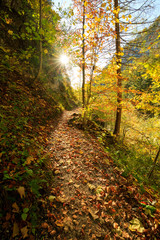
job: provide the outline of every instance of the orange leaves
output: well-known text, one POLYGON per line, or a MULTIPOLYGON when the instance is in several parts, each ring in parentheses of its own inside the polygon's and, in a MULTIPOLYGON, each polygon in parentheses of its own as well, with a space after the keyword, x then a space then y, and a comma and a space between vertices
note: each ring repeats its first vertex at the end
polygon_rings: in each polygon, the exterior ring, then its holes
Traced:
POLYGON ((23 238, 23 239, 27 237, 28 237, 28 227, 26 226, 22 228, 21 227, 21 231, 23 238))
POLYGON ((12 208, 13 208, 12 212, 19 213, 20 210, 16 202, 12 204, 12 208))
POLYGON ((19 228, 18 224, 16 223, 18 222, 14 222, 13 227, 13 231, 12 236, 13 238, 19 235, 20 231, 24 240, 27 236, 28 238, 28 227, 26 226, 20 229, 19 228))
POLYGON ((25 188, 22 186, 20 186, 17 190, 20 195, 21 198, 25 197, 25 188))
POLYGON ((13 231, 12 236, 13 238, 17 236, 18 234, 19 236, 19 228, 17 223, 15 222, 14 221, 13 227, 13 231))
POLYGON ((102 8, 106 7, 106 3, 102 3, 101 6, 102 8))
POLYGON ((30 165, 33 161, 34 163, 34 159, 35 160, 33 156, 29 156, 29 158, 28 156, 25 162, 26 165, 30 165))
POLYGON ((101 20, 102 19, 96 16, 94 20, 96 21, 94 22, 100 22, 101 20))
POLYGON ((48 223, 45 222, 41 224, 41 227, 45 229, 47 229, 49 227, 48 223))

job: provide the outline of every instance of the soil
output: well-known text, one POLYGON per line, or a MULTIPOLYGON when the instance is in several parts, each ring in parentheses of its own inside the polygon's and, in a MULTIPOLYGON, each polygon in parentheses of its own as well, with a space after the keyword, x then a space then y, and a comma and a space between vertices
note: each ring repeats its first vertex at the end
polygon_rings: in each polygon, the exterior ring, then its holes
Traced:
POLYGON ((130 175, 128 178, 124 178, 121 173, 112 160, 99 143, 97 139, 81 130, 67 124, 75 111, 65 111, 55 130, 52 134, 50 139, 49 150, 51 156, 51 160, 48 167, 53 170, 54 178, 53 184, 50 187, 50 191, 45 200, 41 198, 42 208, 42 222, 39 231, 40 237, 36 239, 76 240, 101 239, 109 240, 116 239, 159 239, 160 233, 158 226, 159 213, 157 212, 152 216, 151 212, 146 213, 141 204, 141 200, 147 204, 152 202, 153 200, 148 194, 141 195, 138 189, 133 183, 134 179, 130 175))

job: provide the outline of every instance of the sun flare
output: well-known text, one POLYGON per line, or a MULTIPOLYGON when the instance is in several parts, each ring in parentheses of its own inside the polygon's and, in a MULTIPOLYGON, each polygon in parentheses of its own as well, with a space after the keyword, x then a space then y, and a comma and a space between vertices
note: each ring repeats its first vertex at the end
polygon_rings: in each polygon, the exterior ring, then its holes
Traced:
POLYGON ((63 54, 60 56, 60 62, 63 64, 68 64, 69 61, 69 57, 67 55, 63 54))

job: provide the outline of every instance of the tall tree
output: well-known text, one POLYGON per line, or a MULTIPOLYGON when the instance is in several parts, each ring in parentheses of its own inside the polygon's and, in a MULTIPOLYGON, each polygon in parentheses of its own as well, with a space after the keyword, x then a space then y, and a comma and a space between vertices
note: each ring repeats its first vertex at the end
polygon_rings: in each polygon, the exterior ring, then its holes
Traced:
MULTIPOLYGON (((77 38, 81 35, 81 41, 75 42, 75 37, 74 42, 76 45, 76 50, 78 45, 82 46, 79 50, 83 52, 78 54, 78 49, 75 53, 80 56, 76 61, 82 63, 77 65, 81 65, 82 73, 82 98, 83 108, 85 104, 86 109, 88 107, 91 96, 91 92, 93 81, 93 79, 97 63, 102 54, 102 51, 108 47, 106 43, 108 36, 113 34, 110 30, 109 15, 106 4, 101 0, 93 0, 95 1, 87 0, 86 1, 74 0, 76 9, 77 7, 78 17, 78 28, 81 23, 82 25, 82 34, 79 33, 79 29, 77 29, 76 33, 78 37, 77 38), (85 89, 85 83, 88 86, 85 89)), ((110 2, 110 0, 107 1, 110 2)))
POLYGON ((119 7, 118 0, 114 0, 114 4, 115 22, 115 29, 116 39, 115 37, 116 45, 116 55, 117 73, 117 104, 116 117, 114 133, 117 137, 119 135, 120 131, 121 120, 122 110, 122 83, 121 66, 121 58, 120 41, 120 32, 119 15, 119 7))
POLYGON ((36 80, 38 80, 42 71, 42 0, 39 0, 39 25, 40 33, 39 48, 39 68, 38 73, 35 79, 36 80))
POLYGON ((82 107, 85 108, 85 20, 86 8, 86 4, 85 0, 83 0, 83 14, 82 29, 82 107))

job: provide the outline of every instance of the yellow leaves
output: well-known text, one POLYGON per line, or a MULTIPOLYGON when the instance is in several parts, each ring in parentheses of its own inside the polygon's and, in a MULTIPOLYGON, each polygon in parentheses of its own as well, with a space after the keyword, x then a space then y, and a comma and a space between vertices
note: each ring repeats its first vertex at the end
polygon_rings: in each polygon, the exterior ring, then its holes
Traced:
POLYGON ((95 18, 95 22, 100 22, 102 20, 96 16, 95 18))
POLYGON ((92 22, 91 27, 94 28, 95 24, 93 23, 92 22))
POLYGON ((103 8, 106 7, 106 3, 102 3, 101 7, 103 8))
POLYGON ((19 208, 16 202, 12 204, 12 208, 13 208, 12 212, 20 213, 19 212, 19 208))
POLYGON ((116 22, 119 23, 119 19, 117 18, 116 17, 116 22))
POLYGON ((125 19, 126 19, 127 22, 131 17, 132 19, 132 15, 127 15, 129 16, 122 15, 122 18, 125 19))
POLYGON ((88 4, 88 2, 86 0, 84 3, 85 8, 88 4))
POLYGON ((86 37, 86 34, 83 34, 83 37, 86 37))
POLYGON ((34 160, 33 156, 29 156, 29 158, 28 156, 25 162, 26 165, 32 164, 30 163, 34 161, 34 160))
POLYGON ((5 18, 5 20, 7 24, 11 24, 12 23, 12 19, 9 19, 5 18))
POLYGON ((87 27, 87 25, 84 25, 83 28, 86 29, 87 27))
POLYGON ((113 10, 113 13, 116 15, 118 15, 120 9, 116 9, 118 10, 113 10))
POLYGON ((139 220, 140 219, 135 218, 131 220, 130 223, 129 229, 132 231, 137 231, 141 233, 143 233, 144 229, 145 230, 142 224, 139 220))
POLYGON ((25 197, 25 188, 22 186, 20 186, 17 190, 20 195, 21 198, 25 197))
POLYGON ((19 236, 19 228, 17 223, 15 222, 13 226, 13 232, 12 236, 13 238, 17 236, 18 234, 19 236))
POLYGON ((11 35, 13 35, 13 31, 12 30, 8 30, 8 33, 11 35))
POLYGON ((125 30, 125 32, 129 29, 127 27, 123 30, 125 30))
POLYGON ((48 199, 49 199, 50 202, 52 202, 57 198, 55 196, 51 195, 50 195, 48 199))
POLYGON ((44 49, 44 53, 47 54, 48 52, 48 50, 46 49, 44 49))
POLYGON ((90 13, 85 15, 87 16, 86 17, 90 19, 94 18, 92 17, 94 16, 90 13))

